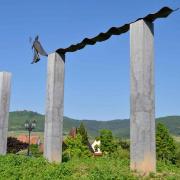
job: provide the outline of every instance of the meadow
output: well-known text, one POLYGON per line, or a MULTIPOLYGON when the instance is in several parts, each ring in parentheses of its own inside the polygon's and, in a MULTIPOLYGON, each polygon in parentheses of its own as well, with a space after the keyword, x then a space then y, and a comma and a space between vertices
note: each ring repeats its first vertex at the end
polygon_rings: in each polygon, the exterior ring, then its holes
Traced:
MULTIPOLYGON (((162 124, 156 130, 157 165, 157 173, 151 173, 147 176, 130 170, 129 143, 129 139, 125 137, 118 138, 109 130, 100 130, 101 150, 104 152, 102 157, 96 157, 88 151, 86 144, 86 140, 93 142, 94 138, 92 136, 88 137, 84 125, 82 132, 81 125, 78 129, 78 133, 75 138, 68 136, 68 130, 64 137, 64 141, 67 146, 63 151, 63 162, 60 164, 50 163, 42 157, 42 152, 38 152, 38 147, 32 146, 31 152, 32 152, 30 157, 26 156, 28 150, 23 150, 15 154, 8 154, 5 156, 0 156, 0 179, 5 180, 25 179, 26 180, 63 179, 74 180, 113 180, 138 179, 180 180, 180 136, 169 133, 168 129, 162 124), (177 149, 174 152, 173 149, 177 149)), ((22 134, 27 134, 27 131, 20 130, 9 131, 8 136, 17 137, 22 134)), ((38 132, 32 132, 32 135, 36 135, 40 137, 43 143, 43 131, 38 132)), ((23 114, 27 115, 27 111, 23 114)))
POLYGON ((119 180, 132 179, 159 179, 180 180, 180 168, 174 165, 165 163, 159 161, 157 164, 157 174, 152 173, 148 176, 141 176, 136 173, 129 170, 129 159, 120 157, 118 158, 109 157, 105 157, 77 158, 73 159, 70 161, 59 164, 51 164, 41 157, 37 158, 18 155, 8 155, 6 156, 0 156, 0 170, 1 180, 15 180, 19 179, 34 180, 48 179, 55 180, 59 179, 68 180, 78 179, 83 180, 106 180, 115 179, 119 180))

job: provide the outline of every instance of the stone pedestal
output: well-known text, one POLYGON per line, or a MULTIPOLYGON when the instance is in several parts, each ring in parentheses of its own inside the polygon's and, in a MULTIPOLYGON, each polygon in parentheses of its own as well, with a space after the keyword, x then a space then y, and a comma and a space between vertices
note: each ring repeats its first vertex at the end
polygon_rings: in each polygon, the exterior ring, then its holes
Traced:
POLYGON ((154 77, 154 41, 153 24, 142 20, 140 20, 130 25, 130 52, 131 64, 130 62, 131 70, 131 81, 130 112, 130 141, 131 145, 130 148, 130 152, 131 164, 130 165, 132 170, 136 170, 145 174, 156 171, 156 162, 155 139, 155 112, 154 77))
POLYGON ((56 53, 51 53, 53 54, 48 55, 47 76, 47 84, 46 105, 45 125, 44 138, 44 157, 48 159, 51 162, 61 162, 62 158, 62 152, 63 130, 63 122, 64 100, 64 73, 65 59, 64 55, 60 55, 56 53))
POLYGON ((8 128, 9 110, 10 98, 11 80, 11 73, 5 72, 0 72, 0 155, 5 155, 7 150, 7 138, 8 128))

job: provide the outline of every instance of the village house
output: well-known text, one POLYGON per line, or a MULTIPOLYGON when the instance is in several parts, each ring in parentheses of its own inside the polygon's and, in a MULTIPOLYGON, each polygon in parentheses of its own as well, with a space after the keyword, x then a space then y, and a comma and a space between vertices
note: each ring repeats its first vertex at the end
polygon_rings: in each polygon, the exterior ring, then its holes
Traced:
MULTIPOLYGON (((40 145, 41 141, 39 136, 35 135, 31 135, 30 140, 30 144, 39 145, 40 145)), ((18 136, 17 139, 22 142, 25 143, 29 143, 29 136, 24 134, 22 134, 18 136)))
POLYGON ((101 150, 100 149, 100 144, 101 144, 100 140, 95 139, 95 141, 91 144, 93 145, 91 145, 94 152, 94 155, 97 156, 101 156, 102 154, 101 150))

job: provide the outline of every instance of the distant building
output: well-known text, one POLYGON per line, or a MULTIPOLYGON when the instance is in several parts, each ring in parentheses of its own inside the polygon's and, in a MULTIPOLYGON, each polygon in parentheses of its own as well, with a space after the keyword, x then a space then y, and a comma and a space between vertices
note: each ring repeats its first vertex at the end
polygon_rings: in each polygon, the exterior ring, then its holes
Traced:
POLYGON ((100 149, 100 144, 101 144, 100 140, 96 140, 91 144, 93 145, 91 145, 94 152, 94 155, 97 156, 101 156, 102 154, 101 150, 100 149))
MULTIPOLYGON (((30 144, 33 144, 40 145, 41 141, 39 136, 35 135, 31 135, 30 140, 30 144)), ((18 136, 17 139, 22 142, 25 143, 29 143, 29 136, 24 134, 22 134, 18 136)))
MULTIPOLYGON (((30 140, 30 144, 35 144, 39 146, 40 153, 41 152, 45 151, 44 150, 44 145, 42 141, 41 143, 40 137, 36 135, 31 135, 30 140)), ((22 142, 25 143, 29 143, 29 136, 24 134, 22 134, 18 136, 17 139, 22 142)), ((70 137, 75 138, 78 132, 77 133, 77 128, 74 127, 70 129, 69 134, 70 137)), ((92 146, 89 142, 88 140, 87 145, 87 146, 90 152, 95 154, 95 155, 99 153, 95 152, 92 146)), ((63 139, 62 145, 62 149, 65 150, 67 146, 64 141, 63 139)), ((100 152, 99 150, 98 152, 100 152)))

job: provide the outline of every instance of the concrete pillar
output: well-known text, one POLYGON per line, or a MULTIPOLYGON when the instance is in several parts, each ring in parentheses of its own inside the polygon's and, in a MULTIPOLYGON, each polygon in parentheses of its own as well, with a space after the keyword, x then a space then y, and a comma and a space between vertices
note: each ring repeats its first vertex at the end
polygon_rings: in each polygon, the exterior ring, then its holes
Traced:
POLYGON ((130 166, 132 170, 136 170, 145 174, 156 171, 156 162, 155 139, 155 106, 154 83, 154 42, 153 23, 147 22, 140 20, 130 25, 130 55, 131 61, 130 65, 131 73, 131 81, 130 112, 130 144, 131 142, 130 151, 130 166))
POLYGON ((9 110, 10 98, 11 80, 11 73, 5 72, 0 72, 0 155, 5 155, 7 150, 7 138, 8 128, 9 110))
POLYGON ((64 55, 60 55, 57 53, 53 53, 49 55, 48 55, 47 76, 47 84, 46 105, 45 125, 44 140, 44 157, 48 159, 51 162, 61 162, 62 158, 62 152, 63 130, 63 122, 64 100, 64 71, 65 59, 64 55))

